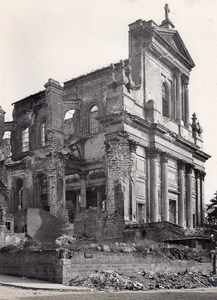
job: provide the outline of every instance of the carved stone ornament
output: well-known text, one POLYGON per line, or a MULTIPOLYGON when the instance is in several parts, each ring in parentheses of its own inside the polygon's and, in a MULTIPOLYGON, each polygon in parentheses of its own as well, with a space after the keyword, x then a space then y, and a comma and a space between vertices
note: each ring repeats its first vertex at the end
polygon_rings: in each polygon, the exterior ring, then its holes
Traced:
POLYGON ((180 170, 184 170, 185 166, 186 166, 186 162, 183 160, 178 160, 178 167, 180 170))
POLYGON ((130 152, 136 152, 136 151, 138 144, 137 142, 131 139, 128 139, 129 147, 130 152))
POLYGON ((186 169, 187 173, 192 173, 193 170, 195 166, 196 165, 189 163, 186 164, 186 169))
POLYGON ((170 154, 166 152, 162 152, 164 153, 161 153, 161 160, 164 164, 164 162, 167 163, 170 156, 170 154))

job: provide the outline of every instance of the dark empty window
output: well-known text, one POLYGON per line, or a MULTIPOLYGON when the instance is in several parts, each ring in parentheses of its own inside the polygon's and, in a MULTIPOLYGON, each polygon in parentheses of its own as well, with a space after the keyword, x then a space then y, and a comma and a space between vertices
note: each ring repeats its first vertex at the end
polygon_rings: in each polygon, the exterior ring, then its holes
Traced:
POLYGON ((169 117, 169 96, 168 89, 165 83, 163 83, 162 86, 162 112, 163 116, 168 117, 169 117))

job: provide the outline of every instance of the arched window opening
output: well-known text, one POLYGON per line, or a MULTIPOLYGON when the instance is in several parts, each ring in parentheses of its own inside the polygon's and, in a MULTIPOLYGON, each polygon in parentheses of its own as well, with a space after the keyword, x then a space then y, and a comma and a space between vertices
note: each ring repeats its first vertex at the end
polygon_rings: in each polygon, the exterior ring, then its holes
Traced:
POLYGON ((64 132, 65 138, 68 138, 76 132, 80 131, 79 130, 79 111, 74 109, 66 112, 64 120, 64 132))
POLYGON ((40 137, 41 145, 43 148, 46 144, 46 138, 45 134, 46 126, 46 121, 44 121, 41 123, 40 132, 40 137))
POLYGON ((30 151, 29 150, 29 129, 30 128, 26 127, 22 129, 21 140, 22 138, 22 152, 30 151))
POLYGON ((70 110, 66 112, 64 120, 65 121, 69 119, 72 119, 74 115, 75 111, 74 109, 72 110, 70 110))
POLYGON ((98 115, 98 108, 96 105, 92 107, 89 112, 89 133, 92 134, 97 133, 99 130, 99 124, 97 119, 98 115))
POLYGON ((165 83, 163 83, 162 86, 162 112, 163 116, 168 117, 169 117, 169 96, 168 89, 165 83))

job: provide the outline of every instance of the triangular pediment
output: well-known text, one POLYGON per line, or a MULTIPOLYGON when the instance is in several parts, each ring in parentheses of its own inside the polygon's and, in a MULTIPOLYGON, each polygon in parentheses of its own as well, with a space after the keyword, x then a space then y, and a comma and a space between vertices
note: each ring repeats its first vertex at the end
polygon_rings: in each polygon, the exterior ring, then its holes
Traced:
POLYGON ((158 33, 171 47, 185 58, 192 66, 193 67, 195 66, 194 62, 189 53, 184 43, 179 34, 176 30, 158 27, 156 28, 155 28, 158 33))

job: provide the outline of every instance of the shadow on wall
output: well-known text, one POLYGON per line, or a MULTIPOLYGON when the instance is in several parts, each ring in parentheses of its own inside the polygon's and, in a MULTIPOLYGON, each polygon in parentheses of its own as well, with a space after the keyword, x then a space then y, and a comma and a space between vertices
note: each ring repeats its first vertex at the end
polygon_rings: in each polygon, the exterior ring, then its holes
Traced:
POLYGON ((29 208, 27 211, 26 220, 27 230, 27 234, 29 235, 35 240, 46 243, 52 242, 58 237, 61 235, 61 229, 63 224, 57 218, 53 216, 48 212, 44 210, 36 208, 29 208))

